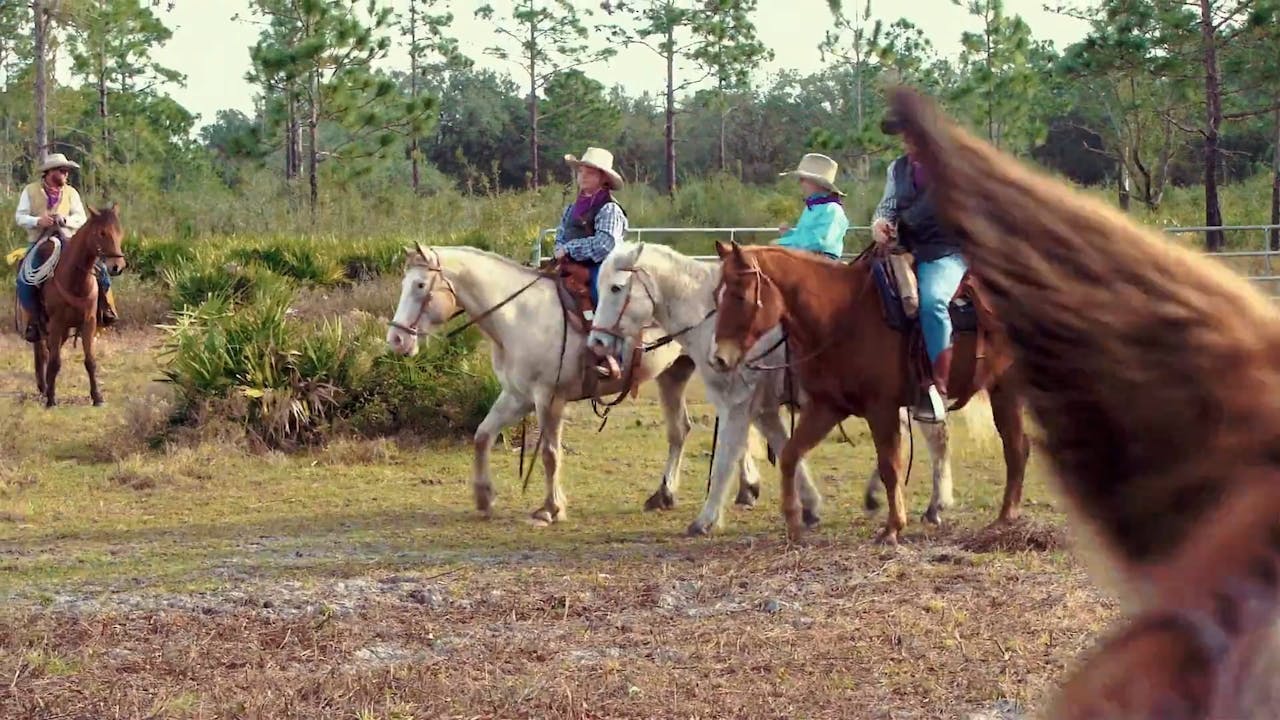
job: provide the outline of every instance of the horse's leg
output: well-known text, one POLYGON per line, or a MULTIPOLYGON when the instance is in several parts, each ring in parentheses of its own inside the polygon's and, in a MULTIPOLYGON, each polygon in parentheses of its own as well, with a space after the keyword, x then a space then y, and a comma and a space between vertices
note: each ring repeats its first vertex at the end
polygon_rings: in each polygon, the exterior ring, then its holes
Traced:
MULTIPOLYGON (((807 527, 814 527, 820 523, 821 495, 809 472, 806 462, 801 458, 797 464, 796 471, 798 482, 798 489, 802 510, 802 519, 807 527)), ((755 419, 756 426, 766 438, 776 454, 780 457, 789 439, 778 410, 761 412, 755 419)))
POLYGON ((990 389, 989 394, 993 417, 997 430, 1001 437, 1006 468, 1006 483, 1002 507, 996 523, 1011 522, 1019 517, 1025 471, 1030 451, 1030 442, 1025 432, 1022 399, 1007 380, 997 384, 990 389))
POLYGON ((926 440, 932 463, 932 492, 929 505, 923 516, 924 521, 934 525, 941 525, 941 511, 954 506, 953 481, 950 461, 948 421, 937 423, 921 423, 919 427, 926 440))
POLYGON ((473 492, 477 510, 486 518, 491 514, 494 493, 490 478, 490 454, 497 435, 505 428, 530 411, 531 405, 528 401, 504 389, 479 425, 474 437, 473 492))
POLYGON ((567 519, 567 501, 559 481, 559 463, 561 447, 561 434, 565 401, 554 396, 537 404, 538 415, 541 432, 541 446, 544 472, 546 480, 546 495, 543 505, 532 513, 533 520, 540 524, 550 524, 567 519))
POLYGON ((61 366, 61 353, 67 330, 63 326, 62 321, 50 319, 48 330, 48 334, 46 338, 48 356, 46 362, 45 382, 46 388, 46 407, 50 408, 56 406, 56 382, 61 366))
POLYGON ((760 475, 754 458, 751 453, 751 446, 750 429, 744 445, 744 450, 739 460, 738 466, 739 486, 738 493, 735 499, 735 505, 749 508, 755 505, 760 493, 760 475))
POLYGON ((645 510, 668 510, 675 507, 677 494, 680 484, 683 456, 686 439, 691 429, 691 425, 684 396, 692 368, 678 367, 674 363, 654 379, 658 385, 661 405, 666 425, 668 445, 668 457, 659 489, 645 501, 645 510))
POLYGON ((96 321, 86 321, 80 329, 84 360, 84 366, 89 379, 91 399, 95 407, 102 406, 104 401, 99 386, 97 374, 98 369, 95 354, 96 321))
MULTIPOLYGON (((868 476, 864 497, 864 509, 869 513, 873 513, 879 509, 881 505, 879 494, 880 489, 883 485, 877 463, 873 463, 872 468, 868 476)), ((899 417, 900 431, 904 437, 909 437, 910 427, 910 416, 907 408, 900 408, 899 417)))
POLYGON ((822 404, 812 403, 801 416, 794 433, 783 448, 779 462, 781 477, 781 494, 782 510, 790 540, 797 541, 802 537, 804 528, 802 506, 796 484, 797 471, 802 458, 825 437, 844 418, 822 404))
POLYGON ((902 433, 898 406, 873 407, 866 415, 876 449, 878 471, 885 487, 888 506, 886 525, 876 542, 896 545, 899 534, 906 524, 906 517, 901 482, 902 458, 901 449, 902 433))
POLYGON ((46 381, 47 375, 48 353, 47 337, 40 337, 37 341, 33 343, 34 361, 37 388, 42 398, 47 398, 47 386, 46 381))
POLYGON ((698 516, 686 531, 689 536, 705 535, 721 524, 722 515, 731 487, 731 483, 735 470, 740 469, 740 458, 747 450, 750 415, 748 403, 733 406, 723 403, 717 403, 718 440, 712 459, 710 490, 698 516))

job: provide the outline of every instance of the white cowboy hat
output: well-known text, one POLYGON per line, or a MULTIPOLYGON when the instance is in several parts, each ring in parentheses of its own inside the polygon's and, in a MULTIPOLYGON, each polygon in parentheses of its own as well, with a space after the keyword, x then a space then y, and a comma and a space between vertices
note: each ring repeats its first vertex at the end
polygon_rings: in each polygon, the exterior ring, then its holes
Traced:
POLYGON ((565 162, 575 168, 581 164, 598 170, 605 174, 612 189, 619 189, 624 183, 623 179, 613 168, 613 156, 611 152, 600 148, 589 147, 580 159, 571 154, 565 155, 565 162))
POLYGON ((48 155, 38 171, 42 174, 54 169, 65 168, 70 168, 79 169, 80 165, 67 159, 65 155, 61 153, 56 153, 48 155))
POLYGON ((779 177, 794 176, 807 179, 841 196, 846 195, 835 186, 835 180, 838 170, 838 164, 830 157, 817 153, 807 153, 801 160, 795 170, 781 173, 779 177))

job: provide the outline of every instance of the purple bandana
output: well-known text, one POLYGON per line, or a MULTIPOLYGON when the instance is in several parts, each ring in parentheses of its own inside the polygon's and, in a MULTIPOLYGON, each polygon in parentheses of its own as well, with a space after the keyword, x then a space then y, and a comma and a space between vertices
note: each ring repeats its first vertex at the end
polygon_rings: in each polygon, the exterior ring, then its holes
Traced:
POLYGON ((913 182, 916 187, 922 189, 927 185, 929 179, 927 171, 923 164, 917 160, 908 156, 909 164, 911 169, 913 182))
POLYGON ((46 210, 51 211, 55 209, 60 201, 62 190, 61 188, 53 188, 47 185, 44 185, 44 190, 47 197, 47 205, 46 210))
POLYGON ((815 194, 810 196, 805 199, 806 207, 811 208, 825 204, 834 203, 842 205, 842 202, 839 196, 833 193, 828 194, 815 194))
POLYGON ((588 220, 594 217, 600 208, 612 200, 611 194, 608 188, 602 188, 592 194, 580 194, 574 203, 571 215, 575 220, 588 220))

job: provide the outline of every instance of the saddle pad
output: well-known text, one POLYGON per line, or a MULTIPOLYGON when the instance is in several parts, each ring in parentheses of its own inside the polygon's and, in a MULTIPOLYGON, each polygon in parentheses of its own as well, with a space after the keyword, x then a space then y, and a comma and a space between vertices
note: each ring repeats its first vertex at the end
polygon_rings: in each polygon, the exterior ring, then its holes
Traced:
MULTIPOLYGON (((890 275, 887 261, 879 256, 871 260, 872 277, 882 301, 884 319, 891 329, 902 332, 908 330, 914 323, 914 318, 908 317, 897 285, 890 275)), ((967 283, 962 283, 961 292, 948 304, 954 332, 976 332, 978 328, 976 308, 968 295, 970 289, 967 283)))

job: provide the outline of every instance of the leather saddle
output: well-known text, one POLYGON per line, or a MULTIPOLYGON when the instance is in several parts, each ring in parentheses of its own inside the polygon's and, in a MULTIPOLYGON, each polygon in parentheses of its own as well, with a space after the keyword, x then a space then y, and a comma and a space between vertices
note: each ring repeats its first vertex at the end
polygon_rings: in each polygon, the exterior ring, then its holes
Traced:
MULTIPOLYGON (((566 257, 558 259, 544 260, 538 269, 554 278, 558 296, 566 322, 577 332, 585 336, 591 332, 594 307, 591 299, 589 266, 566 257)), ((582 366, 585 397, 597 397, 601 394, 611 394, 615 392, 628 392, 634 397, 639 384, 632 381, 643 357, 643 344, 641 335, 636 335, 631 342, 632 352, 623 366, 622 379, 612 381, 601 379, 596 371, 598 360, 592 351, 582 352, 582 366)))

